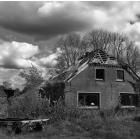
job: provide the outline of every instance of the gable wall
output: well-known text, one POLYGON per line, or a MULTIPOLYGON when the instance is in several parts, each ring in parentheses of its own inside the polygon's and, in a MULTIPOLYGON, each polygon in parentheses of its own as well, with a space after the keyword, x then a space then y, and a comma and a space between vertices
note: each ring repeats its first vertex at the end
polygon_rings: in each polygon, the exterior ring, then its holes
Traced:
POLYGON ((100 96, 101 102, 100 107, 106 109, 116 106, 118 103, 119 93, 122 92, 127 92, 134 93, 133 87, 126 81, 128 80, 132 82, 135 82, 131 76, 125 71, 124 70, 124 75, 125 81, 123 82, 117 82, 116 79, 116 70, 119 69, 123 69, 121 68, 112 67, 94 66, 92 65, 87 68, 74 78, 71 81, 67 86, 65 96, 66 104, 71 106, 72 105, 76 107, 77 105, 77 93, 78 91, 93 92, 99 92, 101 97, 100 96), (95 80, 95 69, 98 68, 104 68, 105 70, 105 81, 99 81, 95 80))

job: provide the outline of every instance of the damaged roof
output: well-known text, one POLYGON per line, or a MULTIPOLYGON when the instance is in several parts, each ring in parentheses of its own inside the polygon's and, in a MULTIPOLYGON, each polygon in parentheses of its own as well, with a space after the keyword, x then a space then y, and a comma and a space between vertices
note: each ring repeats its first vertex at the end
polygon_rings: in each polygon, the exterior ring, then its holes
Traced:
POLYGON ((65 82, 69 82, 76 76, 84 70, 90 65, 111 67, 120 67, 124 69, 136 80, 140 80, 140 78, 139 77, 129 65, 123 62, 119 61, 114 57, 109 55, 105 52, 99 49, 97 49, 97 50, 89 52, 86 52, 85 55, 81 56, 78 60, 78 62, 76 66, 72 66, 67 70, 60 74, 55 76, 55 77, 52 78, 55 80, 63 80, 65 82))

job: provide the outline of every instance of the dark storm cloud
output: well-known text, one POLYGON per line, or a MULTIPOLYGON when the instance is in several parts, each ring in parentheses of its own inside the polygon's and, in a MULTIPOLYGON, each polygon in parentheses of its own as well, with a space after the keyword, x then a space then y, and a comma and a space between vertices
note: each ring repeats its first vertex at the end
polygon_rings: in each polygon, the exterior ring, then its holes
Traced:
POLYGON ((58 35, 68 33, 74 31, 80 31, 84 29, 85 29, 91 25, 90 20, 90 16, 89 16, 84 13, 80 11, 82 7, 78 8, 76 4, 71 3, 67 4, 63 3, 63 6, 57 9, 57 7, 51 7, 54 12, 46 13, 48 14, 45 13, 46 9, 42 12, 42 10, 39 14, 39 9, 43 8, 44 4, 46 7, 47 3, 43 4, 44 3, 34 2, 1 2, 0 5, 0 24, 3 28, 33 36, 37 39, 44 39, 58 35), (78 9, 78 10, 75 9, 79 8, 78 9))
POLYGON ((77 31, 84 31, 99 27, 112 30, 114 31, 120 30, 120 25, 123 29, 125 25, 129 20, 135 19, 135 13, 137 13, 138 5, 140 3, 128 2, 118 2, 102 1, 80 2, 57 2, 54 1, 50 2, 0 2, 0 26, 7 31, 6 36, 3 30, 0 34, 0 38, 7 39, 15 40, 19 37, 18 33, 21 35, 34 38, 36 41, 41 40, 45 40, 56 37, 57 35, 61 35, 77 31), (13 31, 13 35, 7 35, 9 33, 8 30, 12 33, 13 31), (15 35, 16 38, 12 37, 15 35))
POLYGON ((46 37, 50 37, 61 34, 66 33, 73 31, 77 31, 82 29, 86 27, 85 23, 82 22, 82 20, 78 19, 72 21, 72 19, 67 19, 65 22, 65 19, 61 18, 57 18, 55 19, 51 19, 43 20, 43 22, 41 18, 40 20, 33 22, 35 23, 29 22, 27 23, 22 21, 18 21, 14 20, 9 22, 7 21, 0 21, 0 25, 4 27, 5 28, 22 33, 33 35, 35 35, 37 38, 42 37, 40 38, 46 37), (63 24, 62 22, 63 20, 63 24))

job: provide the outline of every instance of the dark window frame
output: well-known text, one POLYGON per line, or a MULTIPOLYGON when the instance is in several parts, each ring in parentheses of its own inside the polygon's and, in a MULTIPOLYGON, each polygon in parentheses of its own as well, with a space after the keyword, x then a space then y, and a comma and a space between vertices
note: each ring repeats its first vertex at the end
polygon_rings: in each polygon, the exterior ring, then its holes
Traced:
POLYGON ((120 104, 122 108, 136 107, 138 104, 138 94, 126 92, 121 92, 120 95, 120 104), (127 96, 129 97, 124 97, 127 96))
POLYGON ((126 74, 124 74, 124 70, 120 69, 117 69, 116 72, 116 81, 120 82, 124 82, 125 77, 124 76, 126 74), (123 77, 124 78, 118 78, 118 71, 119 71, 123 72, 123 77))
POLYGON ((105 81, 105 69, 101 68, 95 68, 95 80, 104 81, 105 81), (103 78, 98 78, 97 75, 97 71, 99 70, 103 70, 104 71, 104 75, 103 78))
MULTIPOLYGON (((83 92, 79 91, 81 92, 77 92, 77 107, 82 108, 88 108, 99 109, 100 108, 101 100, 100 92, 83 92), (94 106, 90 105, 85 105, 85 101, 84 100, 84 105, 80 105, 80 99, 79 101, 80 95, 80 94, 84 94, 87 96, 83 99, 85 100, 85 98, 89 97, 89 96, 94 94, 95 95, 96 94, 98 97, 98 102, 97 100, 98 104, 99 105, 92 105, 94 106), (98 94, 99 95, 97 95, 97 94, 98 94)), ((90 99, 91 99, 91 98, 90 97, 90 99)))

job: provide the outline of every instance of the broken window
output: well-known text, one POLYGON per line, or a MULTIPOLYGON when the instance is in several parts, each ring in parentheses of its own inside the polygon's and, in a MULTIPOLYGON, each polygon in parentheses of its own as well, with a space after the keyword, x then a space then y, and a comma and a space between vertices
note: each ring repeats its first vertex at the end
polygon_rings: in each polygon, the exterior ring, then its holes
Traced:
POLYGON ((137 106, 138 102, 138 94, 124 93, 120 93, 121 103, 122 106, 137 106))
POLYGON ((100 103, 99 98, 99 93, 79 93, 78 96, 78 105, 81 107, 99 107, 99 101, 100 103))
POLYGON ((104 69, 96 69, 96 80, 104 80, 105 76, 104 71, 104 69))
POLYGON ((122 70, 117 70, 117 81, 124 81, 124 71, 122 70))

